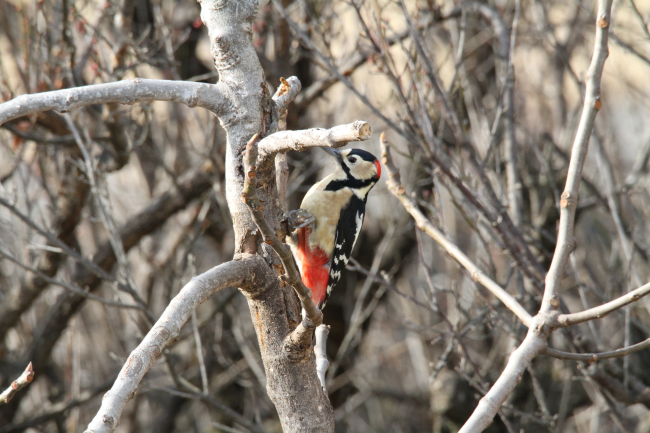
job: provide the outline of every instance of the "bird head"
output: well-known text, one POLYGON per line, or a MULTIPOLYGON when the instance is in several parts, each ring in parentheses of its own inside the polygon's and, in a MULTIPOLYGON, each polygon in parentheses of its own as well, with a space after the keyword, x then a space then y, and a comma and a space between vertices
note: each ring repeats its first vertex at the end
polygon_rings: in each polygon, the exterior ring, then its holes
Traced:
POLYGON ((348 149, 340 150, 328 147, 321 148, 335 158, 339 166, 339 171, 341 171, 345 178, 353 184, 360 182, 368 184, 370 183, 374 185, 379 179, 381 175, 381 167, 379 162, 375 156, 365 150, 359 149, 348 149))

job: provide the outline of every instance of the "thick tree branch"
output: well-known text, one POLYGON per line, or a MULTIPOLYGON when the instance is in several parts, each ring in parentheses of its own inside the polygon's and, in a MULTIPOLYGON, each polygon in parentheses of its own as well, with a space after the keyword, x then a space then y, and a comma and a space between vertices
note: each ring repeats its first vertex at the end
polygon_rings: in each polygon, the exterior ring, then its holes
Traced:
MULTIPOLYGON (((220 75, 219 83, 232 108, 219 117, 228 137, 226 160, 226 196, 233 223, 235 239, 235 257, 257 256, 265 259, 266 268, 259 271, 256 284, 244 291, 255 327, 266 375, 267 392, 277 411, 284 432, 329 432, 334 430, 334 419, 331 405, 318 380, 312 356, 300 362, 294 362, 286 356, 286 337, 300 326, 300 305, 293 289, 281 284, 277 276, 282 273, 282 262, 262 239, 260 227, 256 225, 249 208, 242 199, 248 170, 244 166, 244 154, 248 142, 256 133, 266 137, 276 131, 281 120, 281 114, 271 98, 259 60, 251 41, 252 27, 260 4, 258 0, 225 1, 220 0, 201 0, 201 18, 208 29, 212 55, 220 75)), ((273 160, 256 168, 257 197, 264 204, 263 219, 275 235, 282 236, 283 232, 282 222, 284 214, 276 183, 273 160)), ((286 273, 290 268, 284 265, 286 273)))
POLYGON ((532 317, 518 301, 492 280, 461 251, 454 243, 447 239, 445 235, 430 223, 426 217, 419 209, 416 202, 406 194, 399 172, 392 159, 389 148, 389 143, 383 133, 380 140, 382 151, 382 162, 389 176, 387 185, 392 194, 399 199, 402 204, 415 220, 419 228, 436 241, 471 274, 473 279, 485 287, 521 320, 524 325, 530 326, 532 317))
POLYGON ((459 433, 477 433, 482 431, 490 425, 493 419, 503 404, 520 381, 526 369, 532 360, 546 348, 546 340, 548 335, 543 322, 536 316, 532 322, 526 337, 519 347, 511 354, 507 365, 501 375, 488 392, 481 400, 471 416, 459 431, 459 433))
POLYGON ((151 367, 156 359, 166 347, 178 338, 181 328, 187 321, 196 307, 217 291, 229 286, 244 287, 252 283, 254 270, 257 266, 264 265, 260 258, 252 258, 248 260, 231 261, 220 265, 192 279, 170 303, 156 323, 135 350, 131 353, 112 388, 104 396, 101 407, 86 430, 95 433, 102 433, 113 432, 119 423, 124 408, 127 402, 134 397, 138 386, 145 374, 151 367))
POLYGON ((352 141, 364 141, 370 138, 372 134, 372 128, 368 122, 362 121, 356 121, 350 124, 336 126, 330 129, 314 128, 305 130, 289 131, 280 131, 262 139, 259 143, 257 164, 260 166, 270 157, 274 155, 278 152, 291 150, 302 151, 315 147, 331 147, 336 148, 344 146, 352 141))
POLYGON ((32 382, 35 373, 31 361, 25 370, 21 375, 21 376, 11 383, 10 387, 0 394, 0 405, 4 404, 9 402, 17 392, 32 382))
POLYGON ((222 113, 225 108, 226 101, 221 92, 218 85, 180 81, 158 80, 135 78, 136 79, 87 86, 35 94, 23 95, 0 105, 0 125, 15 118, 40 111, 53 110, 64 112, 92 104, 112 102, 126 104, 156 100, 182 103, 191 107, 199 106, 218 114, 222 113))
POLYGON ((650 293, 650 282, 617 299, 596 307, 578 313, 566 314, 562 314, 558 316, 558 321, 560 325, 566 327, 591 320, 603 318, 613 311, 632 303, 640 299, 650 293))
POLYGON ((322 323, 322 313, 316 306, 312 300, 312 291, 305 286, 297 269, 289 246, 281 242, 267 223, 263 213, 263 206, 257 195, 257 168, 254 162, 258 160, 257 146, 260 141, 259 136, 255 135, 249 142, 246 148, 246 155, 244 159, 246 178, 243 191, 242 198, 250 210, 253 220, 259 229, 266 244, 271 246, 282 262, 285 272, 281 278, 287 283, 292 286, 300 299, 301 305, 305 313, 303 320, 297 328, 287 337, 285 347, 286 354, 291 360, 298 361, 306 358, 311 349, 312 335, 316 327, 322 323))

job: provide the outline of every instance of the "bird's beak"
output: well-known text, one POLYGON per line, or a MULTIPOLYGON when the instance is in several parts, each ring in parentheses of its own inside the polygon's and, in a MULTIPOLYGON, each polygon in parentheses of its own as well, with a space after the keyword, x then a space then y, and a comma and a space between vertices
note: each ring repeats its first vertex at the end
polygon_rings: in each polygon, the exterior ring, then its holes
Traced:
POLYGON ((337 149, 329 147, 321 147, 322 151, 323 150, 329 154, 336 159, 336 161, 340 164, 342 163, 343 157, 340 151, 337 149))

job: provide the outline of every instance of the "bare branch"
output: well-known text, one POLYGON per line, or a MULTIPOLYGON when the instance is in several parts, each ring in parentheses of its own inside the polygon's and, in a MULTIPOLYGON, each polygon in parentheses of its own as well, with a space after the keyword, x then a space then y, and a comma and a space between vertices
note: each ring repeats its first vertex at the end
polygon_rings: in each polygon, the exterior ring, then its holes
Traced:
POLYGON ((611 302, 577 313, 567 314, 562 314, 558 317, 558 321, 562 326, 566 327, 591 320, 603 318, 613 311, 625 306, 636 301, 650 293, 650 282, 640 287, 611 302))
POLYGON ((305 286, 297 269, 290 248, 279 240, 274 232, 269 226, 264 217, 262 204, 257 196, 256 187, 257 168, 254 164, 258 159, 257 147, 260 140, 256 134, 247 144, 244 162, 246 176, 242 196, 251 213, 253 220, 262 234, 264 242, 274 250, 282 262, 285 272, 281 278, 293 287, 301 302, 301 305, 305 312, 304 318, 300 324, 287 338, 285 342, 285 351, 290 360, 299 361, 306 357, 311 347, 312 335, 316 327, 322 323, 322 313, 313 302, 311 290, 305 286))
POLYGON ((392 194, 397 197, 405 208, 413 217, 420 228, 437 242, 472 275, 473 279, 481 284, 499 299, 521 320, 524 325, 530 326, 532 318, 519 302, 491 279, 477 266, 452 242, 446 236, 430 223, 426 217, 419 209, 416 202, 407 195, 401 181, 399 172, 393 162, 389 148, 389 143, 383 133, 380 140, 382 151, 382 161, 389 175, 387 185, 392 194))
MULTIPOLYGON (((339 81, 338 76, 348 77, 356 70, 367 62, 370 53, 357 49, 352 54, 338 70, 331 77, 320 80, 314 83, 304 90, 296 99, 296 105, 301 111, 327 90, 339 81)), ((442 23, 447 20, 459 17, 461 14, 461 7, 456 7, 446 14, 428 19, 424 25, 418 27, 419 30, 423 28, 428 28, 435 24, 442 23)), ((391 47, 407 39, 410 35, 410 31, 406 30, 387 38, 384 42, 387 47, 391 47)), ((356 9, 358 7, 353 3, 356 9)))
POLYGON ((314 128, 305 130, 291 131, 282 131, 274 133, 260 141, 258 147, 258 156, 257 163, 259 167, 270 157, 278 152, 291 150, 302 151, 315 147, 331 147, 336 148, 344 146, 352 141, 364 141, 370 138, 372 134, 372 127, 368 122, 362 121, 356 121, 350 124, 336 126, 330 129, 314 128))
POLYGON ((547 312, 559 309, 558 294, 565 268, 576 241, 573 235, 574 222, 581 176, 588 149, 589 140, 596 115, 602 104, 600 97, 600 82, 605 61, 609 52, 607 44, 610 24, 611 0, 599 0, 594 51, 591 63, 587 72, 585 95, 582 114, 574 142, 564 191, 561 196, 559 228, 555 253, 545 280, 546 284, 540 312, 547 312))
POLYGON ((260 259, 252 258, 248 260, 231 261, 220 265, 192 279, 170 303, 161 316, 137 348, 133 350, 113 386, 104 396, 101 407, 86 430, 96 433, 113 432, 119 423, 123 409, 128 401, 134 397, 139 383, 166 346, 172 343, 177 339, 181 329, 197 306, 218 290, 231 286, 241 287, 246 285, 251 277, 251 269, 260 264, 260 259))
POLYGON ((5 390, 0 396, 0 405, 8 403, 18 391, 26 386, 32 382, 35 373, 31 361, 25 370, 21 375, 21 376, 11 383, 10 387, 5 390))
POLYGON ((600 360, 625 356, 650 347, 650 338, 639 343, 623 348, 612 351, 597 353, 574 353, 564 352, 549 348, 545 349, 542 353, 549 356, 560 359, 590 362, 595 362, 600 360))
POLYGON ((224 108, 225 99, 222 95, 218 85, 168 80, 159 80, 135 78, 135 79, 34 94, 22 95, 10 101, 0 104, 0 125, 15 118, 40 111, 53 110, 64 112, 92 104, 113 102, 125 104, 156 100, 182 103, 191 107, 199 106, 210 110, 215 113, 220 113, 224 108))

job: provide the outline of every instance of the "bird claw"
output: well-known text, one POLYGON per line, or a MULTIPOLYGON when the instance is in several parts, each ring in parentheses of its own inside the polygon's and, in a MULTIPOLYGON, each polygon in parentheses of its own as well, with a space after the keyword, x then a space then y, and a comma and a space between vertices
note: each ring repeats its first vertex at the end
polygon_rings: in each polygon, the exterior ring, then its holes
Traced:
POLYGON ((315 222, 315 217, 313 216, 305 209, 300 208, 300 209, 290 211, 288 214, 288 224, 291 231, 294 231, 301 228, 310 226, 313 229, 315 222))

